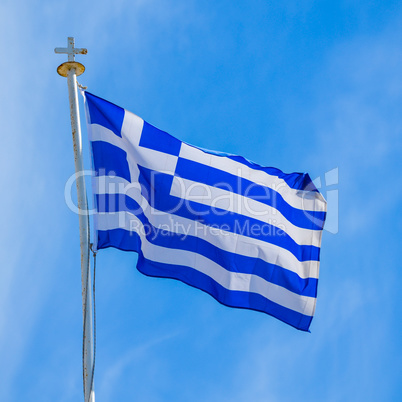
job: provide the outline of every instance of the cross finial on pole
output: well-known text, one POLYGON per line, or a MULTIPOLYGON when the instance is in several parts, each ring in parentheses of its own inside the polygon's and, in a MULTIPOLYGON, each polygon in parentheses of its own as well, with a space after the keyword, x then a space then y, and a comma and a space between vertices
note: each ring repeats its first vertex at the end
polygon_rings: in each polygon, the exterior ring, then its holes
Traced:
POLYGON ((85 71, 85 67, 80 63, 75 61, 75 54, 87 54, 87 49, 83 48, 75 48, 74 46, 75 42, 74 37, 68 37, 68 44, 67 48, 55 48, 55 53, 60 54, 68 54, 68 61, 63 63, 58 67, 57 72, 62 76, 67 77, 70 70, 74 70, 77 77, 85 71))
POLYGON ((68 56, 68 61, 75 61, 75 55, 78 54, 87 54, 87 49, 85 48, 76 48, 74 47, 75 43, 75 41, 74 37, 68 37, 68 47, 66 48, 55 48, 55 53, 60 54, 67 54, 68 56))

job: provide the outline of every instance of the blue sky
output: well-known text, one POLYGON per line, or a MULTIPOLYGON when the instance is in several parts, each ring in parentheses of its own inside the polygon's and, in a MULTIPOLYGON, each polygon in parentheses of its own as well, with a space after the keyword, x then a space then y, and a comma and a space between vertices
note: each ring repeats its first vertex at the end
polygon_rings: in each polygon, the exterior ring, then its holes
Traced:
MULTIPOLYGON (((0 401, 76 401, 82 398, 81 350, 82 325, 78 217, 65 206, 64 186, 74 169, 66 80, 57 75, 56 68, 66 57, 54 54, 53 47, 66 46, 67 36, 74 36, 78 47, 88 47, 88 55, 77 57, 88 69, 79 80, 93 93, 130 110, 156 126, 185 141, 205 148, 240 154, 263 165, 274 166, 286 172, 307 171, 314 178, 321 178, 323 194, 338 190, 339 204, 328 196, 332 230, 324 232, 317 306, 310 333, 302 333, 264 314, 224 307, 207 295, 176 281, 144 277, 135 270, 136 254, 103 249, 98 255, 97 286, 97 346, 95 387, 97 401, 348 401, 397 401, 402 399, 402 306, 401 299, 402 265, 400 261, 402 189, 401 181, 402 121, 401 108, 402 94, 402 5, 396 1, 219 1, 176 0, 68 2, 4 0, 0 5, 0 32, 3 39, 0 65, 2 140, 0 163, 2 173, 2 209, 0 304, 0 401), (338 168, 339 183, 326 187, 325 173, 338 168)), ((89 167, 89 158, 84 125, 85 166, 89 167)))

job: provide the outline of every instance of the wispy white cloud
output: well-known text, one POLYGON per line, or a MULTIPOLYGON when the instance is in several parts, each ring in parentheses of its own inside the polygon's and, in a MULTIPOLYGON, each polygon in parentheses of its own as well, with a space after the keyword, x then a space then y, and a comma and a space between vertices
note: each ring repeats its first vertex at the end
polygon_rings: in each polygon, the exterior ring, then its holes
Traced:
MULTIPOLYGON (((177 331, 164 335, 158 336, 148 341, 138 345, 125 352, 123 356, 118 357, 112 361, 110 365, 101 377, 99 378, 98 387, 99 392, 104 400, 114 400, 113 395, 119 390, 121 385, 119 382, 125 370, 133 365, 134 361, 136 365, 140 365, 143 360, 148 361, 147 370, 151 369, 157 371, 161 370, 155 366, 160 366, 164 367, 164 363, 158 358, 156 353, 153 353, 153 349, 163 343, 167 342, 180 335, 181 331, 177 331), (153 362, 149 365, 149 359, 151 355, 153 362)), ((142 399, 157 401, 159 398, 157 394, 150 388, 147 395, 141 394, 142 399)))

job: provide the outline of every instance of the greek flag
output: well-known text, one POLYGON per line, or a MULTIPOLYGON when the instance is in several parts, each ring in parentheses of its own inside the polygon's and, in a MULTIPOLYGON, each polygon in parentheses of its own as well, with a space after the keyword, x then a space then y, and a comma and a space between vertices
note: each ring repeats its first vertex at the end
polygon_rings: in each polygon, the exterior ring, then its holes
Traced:
POLYGON ((138 252, 137 269, 145 275, 176 279, 204 291, 226 306, 251 309, 267 313, 300 330, 308 331, 315 310, 322 230, 326 214, 326 202, 307 174, 298 173, 286 174, 275 168, 260 166, 240 156, 215 152, 190 145, 154 127, 134 114, 88 92, 84 92, 89 136, 92 151, 94 174, 92 182, 96 209, 94 221, 96 249, 112 248, 138 252))

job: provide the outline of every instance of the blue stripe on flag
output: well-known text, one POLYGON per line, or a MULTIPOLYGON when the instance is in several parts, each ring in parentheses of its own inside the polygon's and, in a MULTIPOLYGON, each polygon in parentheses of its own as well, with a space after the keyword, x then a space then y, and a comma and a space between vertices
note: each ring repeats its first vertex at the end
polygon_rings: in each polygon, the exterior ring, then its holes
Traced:
POLYGON ((310 177, 307 173, 295 173, 287 174, 276 168, 268 167, 264 167, 252 162, 241 156, 233 155, 228 157, 233 160, 243 164, 255 170, 263 171, 270 175, 276 176, 279 178, 284 180, 288 185, 290 187, 297 190, 306 190, 311 191, 318 192, 310 177))
POLYGON ((241 156, 207 149, 195 146, 188 144, 190 146, 201 150, 206 153, 218 156, 225 157, 232 160, 244 165, 254 170, 262 171, 272 176, 276 176, 281 179, 282 179, 287 183, 289 187, 298 190, 304 190, 318 192, 315 186, 310 177, 307 173, 294 173, 288 174, 283 172, 279 169, 271 167, 264 167, 241 156))
POLYGON ((123 122, 124 116, 124 109, 116 105, 94 95, 85 91, 87 103, 89 110, 90 120, 91 124, 98 124, 114 132, 117 136, 121 137, 121 130, 123 122))
POLYGON ((140 250, 141 246, 141 240, 137 233, 133 232, 128 235, 120 233, 121 229, 116 229, 111 231, 98 231, 99 241, 107 243, 109 247, 114 247, 126 251, 137 251, 139 255, 137 263, 137 269, 142 273, 148 276, 180 280, 184 283, 201 290, 209 294, 222 304, 230 307, 250 309, 266 313, 302 331, 308 331, 312 318, 311 316, 304 315, 275 303, 256 293, 228 290, 208 276, 192 268, 180 265, 167 264, 153 261, 146 259, 140 250), (116 237, 112 236, 116 231, 116 237))
POLYGON ((203 291, 212 296, 220 303, 228 307, 243 308, 254 310, 266 313, 300 330, 308 331, 312 318, 311 316, 307 316, 277 304, 257 293, 228 290, 208 276, 192 268, 186 266, 167 264, 153 261, 146 259, 140 252, 137 264, 137 269, 145 275, 156 277, 176 279, 203 291))

